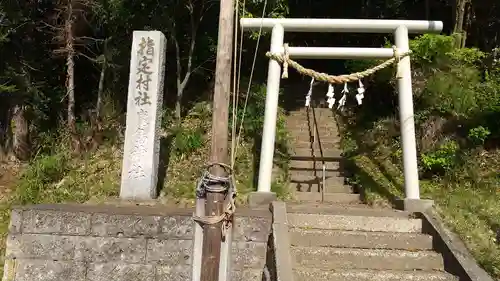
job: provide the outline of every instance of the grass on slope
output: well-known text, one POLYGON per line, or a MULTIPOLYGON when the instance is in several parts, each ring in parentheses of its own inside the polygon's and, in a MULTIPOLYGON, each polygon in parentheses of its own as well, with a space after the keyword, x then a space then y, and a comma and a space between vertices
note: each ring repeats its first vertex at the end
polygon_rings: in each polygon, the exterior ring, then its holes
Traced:
MULTIPOLYGON (((500 165, 500 150, 487 151, 478 149, 470 152, 466 157, 464 166, 449 176, 420 181, 421 197, 435 200, 436 209, 447 226, 460 236, 480 265, 496 279, 500 281, 500 245, 498 240, 500 235, 500 175, 498 169, 500 165)), ((368 203, 375 204, 389 205, 395 197, 404 198, 404 188, 401 167, 398 159, 401 155, 395 155, 395 150, 380 144, 365 150, 359 148, 363 145, 363 139, 355 138, 348 132, 344 132, 343 147, 349 157, 350 169, 355 172, 355 176, 350 180, 364 191, 368 203)))

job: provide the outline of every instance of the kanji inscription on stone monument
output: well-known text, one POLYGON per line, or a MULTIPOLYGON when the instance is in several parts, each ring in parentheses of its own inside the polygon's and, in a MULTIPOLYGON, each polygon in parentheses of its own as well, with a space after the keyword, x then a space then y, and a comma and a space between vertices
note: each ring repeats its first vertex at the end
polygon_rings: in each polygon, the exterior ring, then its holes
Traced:
POLYGON ((120 197, 128 199, 151 199, 156 197, 159 155, 161 113, 163 97, 163 92, 165 69, 165 56, 166 40, 164 35, 158 31, 134 31, 131 55, 126 126, 120 197))

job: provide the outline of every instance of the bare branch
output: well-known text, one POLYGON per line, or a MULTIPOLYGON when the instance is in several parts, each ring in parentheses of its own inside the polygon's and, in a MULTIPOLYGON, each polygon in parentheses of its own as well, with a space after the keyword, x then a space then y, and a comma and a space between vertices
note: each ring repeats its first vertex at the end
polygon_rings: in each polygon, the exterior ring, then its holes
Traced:
POLYGON ((61 27, 57 27, 49 24, 43 21, 39 22, 46 27, 54 30, 63 30, 65 29, 61 27))
POLYGON ((20 61, 23 66, 30 69, 34 71, 40 72, 42 70, 38 69, 37 69, 29 65, 25 62, 21 60, 22 61, 20 61))
POLYGON ((77 56, 81 56, 89 60, 94 63, 98 63, 98 60, 89 56, 86 55, 80 52, 79 52, 75 55, 77 56))
POLYGON ((215 56, 214 58, 213 56, 209 58, 199 64, 199 65, 192 69, 192 73, 194 73, 199 69, 203 69, 207 70, 207 69, 203 67, 203 65, 209 62, 213 62, 215 60, 215 56))

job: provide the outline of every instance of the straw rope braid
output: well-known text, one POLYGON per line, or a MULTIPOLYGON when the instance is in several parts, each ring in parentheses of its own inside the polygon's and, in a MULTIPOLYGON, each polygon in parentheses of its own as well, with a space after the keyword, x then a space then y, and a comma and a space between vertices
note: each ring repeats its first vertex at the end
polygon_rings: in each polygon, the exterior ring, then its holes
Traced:
POLYGON ((394 57, 374 67, 361 72, 359 72, 337 76, 319 72, 304 67, 297 62, 289 58, 288 49, 288 44, 285 44, 284 49, 284 54, 267 52, 266 56, 271 59, 283 64, 283 73, 282 78, 284 79, 288 78, 288 67, 292 67, 300 73, 313 78, 317 81, 322 81, 331 84, 339 84, 355 82, 373 74, 391 65, 396 64, 403 58, 410 55, 411 51, 400 53, 394 45, 393 47, 394 53, 394 57))

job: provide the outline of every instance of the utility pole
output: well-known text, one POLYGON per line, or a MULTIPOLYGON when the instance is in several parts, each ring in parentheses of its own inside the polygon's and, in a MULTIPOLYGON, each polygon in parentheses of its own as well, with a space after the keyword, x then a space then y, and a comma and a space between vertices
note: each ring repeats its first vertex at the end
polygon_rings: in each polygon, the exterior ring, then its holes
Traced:
MULTIPOLYGON (((217 54, 213 105, 211 163, 228 163, 228 123, 229 115, 228 111, 230 95, 232 60, 233 34, 234 24, 234 0, 220 0, 219 28, 217 54)), ((219 270, 222 234, 221 228, 223 223, 205 224, 204 228, 201 272, 200 281, 219 281, 219 270)), ((223 214, 225 195, 224 193, 216 193, 207 191, 205 203, 206 216, 218 216, 223 214)), ((213 175, 226 177, 228 172, 222 167, 215 165, 210 172, 213 175)))

